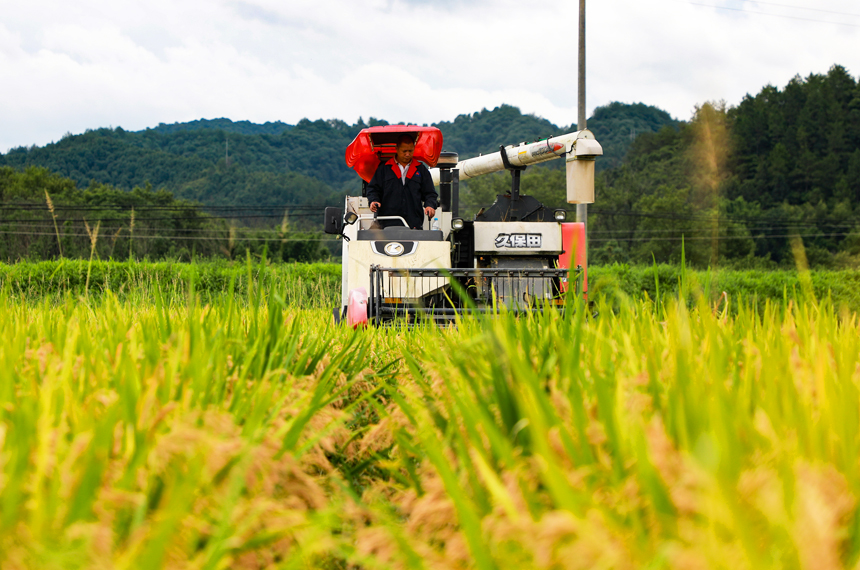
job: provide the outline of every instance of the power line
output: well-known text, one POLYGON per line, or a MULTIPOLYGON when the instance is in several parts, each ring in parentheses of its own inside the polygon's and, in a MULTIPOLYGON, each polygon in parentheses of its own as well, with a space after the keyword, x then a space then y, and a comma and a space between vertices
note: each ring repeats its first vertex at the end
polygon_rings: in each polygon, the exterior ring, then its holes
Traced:
MULTIPOLYGON (((615 237, 591 238, 591 242, 608 242, 612 241, 631 242, 654 241, 702 241, 751 240, 767 240, 795 237, 810 238, 857 236, 856 232, 841 232, 802 234, 797 232, 780 234, 754 235, 746 235, 734 236, 730 235, 692 236, 688 235, 689 231, 674 231, 680 235, 665 237, 656 236, 642 237, 615 237)), ((231 239, 230 235, 196 236, 162 235, 138 235, 122 236, 128 239, 159 239, 197 241, 207 241, 231 239)), ((278 242, 335 242, 338 238, 305 238, 299 239, 274 237, 270 238, 241 236, 233 234, 232 239, 239 241, 278 242)), ((43 232, 0 230, 0 235, 56 236, 56 232, 43 232)), ((61 237, 90 237, 89 233, 63 233, 61 237)), ((109 239, 111 234, 107 232, 102 235, 104 239, 109 239)), ((706 227, 700 231, 707 231, 706 227)))
MULTIPOLYGON (((796 229, 793 235, 808 236, 802 230, 819 230, 823 228, 856 228, 857 224, 827 224, 805 225, 779 224, 767 226, 718 226, 717 233, 745 232, 737 239, 762 239, 774 234, 755 235, 756 232, 783 232, 796 229)), ((658 237, 636 237, 641 241, 652 239, 663 239, 656 234, 675 234, 687 235, 691 233, 711 233, 714 229, 704 226, 699 228, 633 229, 603 230, 590 230, 589 235, 607 236, 600 241, 627 240, 630 233, 638 235, 647 234, 658 237)), ((234 227, 216 228, 165 228, 143 226, 137 229, 137 236, 166 229, 185 234, 192 233, 212 233, 211 239, 222 239, 228 237, 230 232, 234 232, 234 239, 244 239, 243 234, 247 232, 253 233, 261 230, 257 228, 238 228, 234 227)), ((50 222, 30 222, 23 220, 10 221, 17 225, 19 229, 28 228, 52 230, 55 226, 50 222)), ((128 230, 128 226, 101 226, 102 235, 107 236, 123 230, 128 230)), ((69 229, 81 229, 84 224, 79 224, 75 227, 64 226, 60 237, 82 235, 68 232, 69 229)), ((21 231, 20 234, 43 235, 38 232, 27 232, 21 231)), ((49 232, 45 235, 56 235, 56 232, 49 232)), ((856 235, 853 231, 843 235, 856 235)), ((261 231, 273 231, 273 229, 264 229, 261 231)), ((123 238, 132 238, 135 236, 129 235, 123 238)), ((302 233, 316 233, 311 231, 302 233)))
POLYGON ((838 12, 834 10, 823 10, 820 8, 808 8, 804 6, 793 6, 789 4, 778 4, 775 2, 762 2, 759 0, 741 0, 741 2, 748 2, 752 4, 764 4, 770 6, 778 6, 781 8, 791 8, 795 10, 805 10, 809 12, 822 12, 826 14, 837 14, 840 16, 848 16, 854 18, 860 18, 860 14, 851 14, 847 12, 838 12))
MULTIPOLYGON (((753 232, 760 231, 785 231, 793 229, 809 229, 825 227, 830 228, 855 228, 858 224, 818 224, 814 226, 806 225, 796 225, 786 224, 784 225, 762 226, 755 226, 751 227, 743 226, 719 226, 717 230, 725 230, 753 232)), ((688 228, 674 229, 676 228, 654 229, 610 230, 590 230, 588 234, 618 234, 634 232, 640 234, 679 233, 693 231, 712 231, 713 228, 705 227, 699 228, 688 228)))
POLYGON ((746 2, 756 4, 768 5, 787 8, 802 10, 825 13, 854 17, 860 17, 860 14, 855 14, 837 11, 827 10, 817 8, 813 8, 769 2, 757 0, 741 0, 742 2, 746 2))
MULTIPOLYGON (((212 210, 250 211, 265 210, 323 210, 327 205, 276 205, 242 206, 190 205, 168 206, 115 204, 87 205, 65 205, 54 203, 55 210, 133 210, 137 211, 150 210, 182 211, 191 210, 205 211, 212 210)), ((42 203, 22 202, 0 202, 0 209, 43 210, 48 210, 47 205, 42 203)))
MULTIPOLYGON (((597 214, 668 219, 713 222, 715 218, 709 214, 683 215, 660 212, 653 212, 649 213, 614 210, 593 209, 593 213, 597 214)), ((743 217, 721 216, 716 219, 717 221, 742 223, 777 222, 781 220, 771 218, 766 215, 762 215, 758 217, 743 217)), ((812 225, 834 221, 833 218, 823 218, 811 221, 793 220, 787 220, 787 222, 812 225)), ((842 223, 846 220, 839 219, 835 221, 842 223)))
MULTIPOLYGON (((712 216, 707 214, 684 215, 661 212, 638 212, 618 210, 611 210, 596 208, 592 208, 589 213, 600 215, 613 215, 629 217, 652 218, 685 221, 699 221, 712 223, 716 219, 712 216)), ((746 223, 777 222, 781 221, 766 215, 753 218, 747 217, 719 216, 716 220, 721 223, 746 223)), ((787 220, 788 223, 811 225, 820 225, 832 222, 847 223, 844 219, 823 218, 816 220, 809 221, 795 220, 787 220)), ((475 205, 461 205, 462 208, 471 209, 479 207, 475 205)), ((575 212, 571 209, 556 208, 569 212, 575 212)))
MULTIPOLYGON (((828 219, 804 221, 800 220, 789 220, 780 224, 779 220, 757 219, 721 218, 626 212, 601 211, 596 213, 608 216, 617 215, 628 217, 662 219, 680 222, 704 222, 710 224, 715 222, 721 227, 727 227, 731 224, 739 224, 738 229, 746 229, 751 231, 760 227, 767 228, 841 227, 851 227, 859 224, 860 220, 840 220, 836 222, 828 219), (759 224, 752 226, 743 225, 750 222, 759 224), (762 225, 765 221, 772 221, 772 224, 762 225)), ((250 215, 248 216, 228 216, 207 218, 189 217, 157 217, 135 218, 135 222, 168 221, 185 221, 210 222, 234 219, 283 219, 281 215, 250 215)), ((89 224, 100 222, 130 222, 130 218, 58 218, 57 222, 68 227, 68 223, 81 225, 85 222, 89 224)), ((53 227, 53 221, 45 218, 38 219, 0 219, 0 224, 18 224, 37 225, 44 220, 44 224, 53 227)), ((316 218, 319 213, 298 213, 288 216, 288 221, 293 219, 316 218)), ((633 228, 637 231, 646 232, 677 231, 675 228, 641 229, 633 228)), ((198 228, 171 228, 187 231, 194 231, 198 228)), ((593 230, 598 233, 617 230, 593 230)))
MULTIPOLYGON (((292 217, 313 217, 321 214, 325 206, 301 205, 247 206, 204 206, 197 210, 192 207, 108 205, 92 206, 69 206, 55 205, 55 211, 101 211, 115 209, 133 210, 137 213, 145 213, 151 211, 177 211, 181 212, 194 211, 202 215, 196 216, 178 216, 142 218, 136 216, 136 221, 152 220, 186 220, 207 221, 217 219, 251 219, 282 218, 285 212, 288 219, 292 217), (246 211, 256 211, 277 210, 284 213, 272 214, 248 214, 230 215, 205 211, 210 209, 215 210, 246 211)), ((714 217, 708 214, 681 215, 663 212, 639 212, 593 208, 591 212, 598 215, 607 215, 652 218, 714 222, 714 217)), ((0 202, 0 211, 27 211, 49 213, 47 205, 27 203, 0 202)), ((719 216, 718 222, 740 222, 744 223, 766 221, 779 221, 768 215, 756 217, 719 216)), ((832 220, 831 217, 807 222, 791 220, 795 224, 819 225, 832 220)), ((106 221, 126 221, 126 218, 93 218, 87 222, 106 221)), ((487 206, 485 205, 461 204, 463 209, 473 209, 487 206)), ((60 218, 56 221, 83 221, 83 218, 60 218)), ((561 208, 569 213, 574 210, 561 208)))
MULTIPOLYGON (((205 236, 176 236, 154 235, 135 235, 127 239, 154 239, 208 241, 229 239, 224 236, 203 237, 205 236)), ((322 238, 293 239, 281 238, 265 238, 243 237, 237 236, 233 239, 237 241, 283 242, 332 242, 337 241, 337 238, 330 238, 326 239, 322 238)), ((0 234, 5 235, 25 235, 48 236, 56 236, 55 232, 24 232, 18 231, 0 230, 0 234)), ((62 234, 62 237, 85 237, 90 238, 89 234, 84 233, 70 234, 62 234)), ((110 235, 104 234, 100 237, 107 239, 110 235)))
MULTIPOLYGON (((846 228, 857 224, 860 220, 826 218, 810 220, 781 220, 776 216, 766 214, 756 217, 713 216, 708 214, 685 215, 662 212, 638 212, 595 208, 591 212, 599 216, 616 216, 659 219, 681 222, 699 222, 710 225, 715 223, 724 229, 730 229, 729 224, 746 224, 736 229, 742 231, 774 231, 805 228, 820 229, 825 227, 846 228)), ((229 227, 187 228, 169 228, 148 226, 142 222, 167 221, 171 222, 190 221, 206 223, 227 220, 282 219, 284 214, 253 214, 221 215, 202 212, 194 216, 168 216, 136 217, 135 221, 141 222, 140 231, 158 231, 164 229, 185 232, 219 232, 230 231, 229 227)), ((682 231, 705 231, 711 229, 706 226, 699 230, 692 228, 662 228, 652 229, 626 228, 615 230, 592 230, 591 234, 627 234, 632 231, 638 234, 647 233, 670 233, 682 231)), ((130 217, 110 217, 106 218, 58 218, 57 222, 62 223, 67 230, 70 224, 122 222, 130 223, 130 217)), ((286 212, 287 219, 313 218, 321 215, 321 207, 305 205, 288 207, 299 211, 286 212)), ((47 217, 38 219, 0 219, 0 223, 22 225, 29 227, 53 227, 53 220, 47 217)), ((46 216, 49 212, 46 206, 39 205, 38 209, 31 208, 35 204, 7 203, 5 207, 0 204, 0 210, 38 213, 46 216)), ((144 213, 151 211, 175 211, 172 207, 145 206, 134 211, 144 213)), ((252 207, 236 207, 249 211, 284 208, 284 206, 256 206, 252 207)), ((71 210, 79 208, 103 210, 107 207, 73 206, 71 210)), ((232 231, 244 231, 250 228, 233 226, 232 231)), ((476 205, 464 205, 463 208, 474 208, 476 205)), ((180 208, 176 211, 188 211, 188 208, 180 208)), ((233 208, 226 206, 218 208, 233 208)))
MULTIPOLYGON (((746 239, 768 239, 798 237, 808 238, 821 237, 834 237, 855 235, 850 233, 823 233, 808 235, 800 235, 796 233, 761 236, 729 236, 693 237, 683 235, 675 237, 613 238, 596 238, 589 241, 595 242, 624 241, 632 242, 639 241, 719 241, 746 239)), ((337 238, 316 238, 298 239, 237 237, 235 241, 281 242, 336 242, 337 238)), ((210 241, 218 239, 222 240, 227 238, 221 236, 211 237, 189 236, 141 236, 135 235, 132 239, 161 239, 195 241, 210 241)), ((56 236, 54 232, 23 232, 0 230, 0 235, 27 235, 56 236)), ((64 237, 85 237, 89 238, 89 234, 64 234, 64 237)))
MULTIPOLYGON (((248 215, 226 216, 194 217, 135 217, 135 222, 146 221, 190 221, 207 222, 234 219, 283 219, 284 215, 248 215)), ((82 223, 85 221, 88 223, 120 221, 128 222, 132 218, 57 218, 57 223, 71 222, 82 223)), ((323 215, 318 213, 296 213, 288 216, 287 219, 310 217, 323 215)), ((12 219, 0 219, 0 223, 14 223, 20 220, 12 219)))
MULTIPOLYGON (((165 230, 179 232, 246 232, 275 231, 279 226, 254 227, 242 226, 230 226, 194 228, 189 228, 145 225, 135 226, 135 231, 161 231, 165 230)), ((55 229, 54 223, 48 221, 36 220, 31 221, 27 220, 9 220, 0 222, 0 224, 12 224, 16 225, 18 230, 22 227, 33 228, 42 228, 55 229)), ((86 227, 85 224, 79 222, 72 225, 63 225, 60 230, 61 234, 66 235, 67 230, 80 229, 86 227)), ((130 228, 129 223, 115 226, 101 226, 101 230, 106 231, 113 231, 130 228)), ((288 231, 292 232, 296 231, 304 233, 313 232, 313 230, 299 230, 292 228, 288 231)), ((92 222, 87 222, 91 227, 93 224, 106 220, 96 220, 92 222)))
POLYGON ((860 24, 853 24, 842 22, 817 20, 803 17, 752 11, 741 8, 737 8, 718 6, 688 1, 690 0, 677 0, 685 3, 697 6, 707 7, 718 10, 724 10, 740 12, 748 14, 764 15, 769 16, 789 19, 821 23, 825 23, 853 27, 860 27, 860 24))
MULTIPOLYGON (((717 223, 720 228, 750 231, 765 230, 834 227, 854 227, 860 224, 860 220, 841 220, 837 223, 826 220, 797 221, 791 220, 781 223, 775 220, 770 224, 743 225, 744 221, 757 221, 726 218, 717 218, 623 212, 612 213, 614 214, 637 217, 665 219, 682 222, 701 221, 710 224, 717 223), (735 227, 730 224, 740 224, 735 227)), ((664 233, 682 231, 695 231, 697 228, 625 228, 614 230, 590 230, 591 234, 608 233, 617 233, 633 231, 640 233, 664 233)), ((130 222, 130 218, 101 218, 85 219, 58 218, 57 222, 69 229, 70 223, 78 227, 88 224, 116 222, 130 222)), ((199 228, 179 228, 142 225, 145 229, 170 229, 180 231, 208 231, 249 230, 270 229, 277 226, 268 226, 264 228, 254 228, 239 226, 230 226, 199 228)), ((135 218, 135 222, 154 221, 193 221, 204 222, 221 221, 233 217, 202 218, 190 217, 150 217, 146 218, 135 218)), ((53 220, 41 218, 39 219, 0 219, 0 224, 10 224, 25 225, 29 227, 54 227, 53 220)), ((241 216, 240 219, 282 219, 281 215, 258 215, 256 216, 241 216)), ((313 217, 317 217, 318 213, 301 213, 292 215, 287 219, 313 217)), ((702 225, 702 230, 711 230, 709 226, 702 225)))
POLYGON ((638 241, 721 241, 747 239, 769 240, 770 239, 798 237, 804 238, 833 237, 856 235, 852 232, 847 233, 831 233, 807 234, 801 235, 796 233, 761 236, 722 236, 700 237, 691 237, 683 235, 676 237, 665 237, 623 238, 618 239, 606 238, 597 238, 588 240, 592 242, 625 241, 631 242, 638 241))

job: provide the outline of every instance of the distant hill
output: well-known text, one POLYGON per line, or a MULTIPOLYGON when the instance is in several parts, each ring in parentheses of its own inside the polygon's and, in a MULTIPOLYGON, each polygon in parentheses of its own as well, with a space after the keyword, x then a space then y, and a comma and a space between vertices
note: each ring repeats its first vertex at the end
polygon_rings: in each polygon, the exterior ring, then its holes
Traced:
MULTIPOLYGON (((452 122, 442 122, 436 124, 445 134, 445 148, 459 153, 461 159, 497 151, 500 144, 506 145, 525 141, 529 142, 577 130, 577 124, 559 127, 544 119, 531 115, 524 115, 515 107, 503 105, 491 111, 486 110, 470 115, 460 115, 452 122)), ((603 147, 604 154, 596 165, 599 171, 619 166, 636 136, 643 133, 656 133, 666 126, 677 130, 682 123, 661 109, 641 103, 629 104, 615 102, 596 108, 587 125, 603 147)), ((561 167, 563 162, 559 161, 550 165, 561 167)))
MULTIPOLYGON (((181 198, 198 200, 205 204, 266 205, 317 205, 336 202, 344 192, 358 190, 360 181, 344 162, 344 150, 362 128, 388 122, 372 118, 351 125, 339 120, 303 120, 291 125, 278 121, 261 124, 222 118, 170 124, 135 132, 117 129, 99 129, 65 137, 58 142, 41 147, 17 148, 0 157, 0 166, 42 166, 72 179, 82 188, 94 182, 128 190, 150 183, 156 188, 165 188, 181 198)), ((464 158, 497 151, 499 146, 540 139, 574 130, 576 126, 560 127, 534 115, 522 114, 517 107, 503 105, 494 109, 461 115, 452 121, 435 124, 444 132, 445 150, 456 151, 464 158)), ((662 126, 678 124, 668 114, 653 107, 615 103, 597 110, 589 125, 600 137, 609 165, 621 160, 630 144, 629 132, 657 132, 662 126)))
POLYGON ((445 150, 457 152, 461 160, 479 155, 498 151, 500 146, 542 139, 567 132, 565 128, 559 127, 544 119, 531 115, 523 115, 517 107, 503 105, 492 110, 484 110, 471 114, 460 115, 450 122, 442 122, 434 124, 443 132, 445 150))
POLYGON ((668 126, 677 131, 682 123, 674 119, 666 112, 656 107, 645 105, 641 103, 629 104, 614 102, 606 106, 596 108, 593 115, 588 121, 587 126, 594 133, 595 137, 603 146, 604 154, 597 162, 597 170, 605 170, 620 166, 627 154, 628 149, 638 135, 645 133, 655 133, 668 126))
POLYGON ((191 131, 208 129, 248 135, 258 135, 263 134, 278 135, 292 128, 294 126, 278 121, 259 124, 246 121, 233 121, 223 118, 209 120, 203 119, 182 123, 174 123, 170 124, 160 123, 157 127, 150 129, 161 134, 172 134, 182 131, 191 131))
MULTIPOLYGON (((808 262, 812 267, 860 268, 860 81, 836 64, 826 73, 794 78, 783 87, 767 86, 732 107, 721 103, 702 103, 689 122, 680 122, 658 108, 641 104, 612 103, 596 109, 588 123, 605 152, 597 163, 594 206, 589 209, 589 259, 595 263, 641 263, 685 261, 696 266, 776 267, 808 262), (797 238, 803 241, 803 256, 798 255, 797 238)), ((132 133, 117 128, 92 130, 43 147, 19 148, 0 156, 0 175, 14 178, 23 166, 43 167, 67 177, 96 197, 102 184, 128 191, 151 183, 155 191, 168 190, 176 197, 247 213, 246 207, 278 206, 276 214, 245 216, 243 224, 269 227, 287 211, 291 230, 318 230, 320 206, 339 204, 345 192, 358 192, 360 180, 344 163, 344 150, 361 128, 387 122, 376 119, 349 124, 341 120, 253 123, 222 118, 165 125, 132 133)), ((498 151, 499 146, 575 131, 576 125, 560 126, 505 104, 435 124, 444 132, 444 149, 458 152, 462 158, 498 151)), ((551 207, 567 208, 564 163, 560 160, 526 170, 522 178, 523 190, 551 207)), ((499 173, 471 180, 462 186, 461 205, 465 212, 476 211, 510 188, 510 175, 499 173)), ((19 181, 36 200, 42 195, 41 184, 26 172, 19 181)))

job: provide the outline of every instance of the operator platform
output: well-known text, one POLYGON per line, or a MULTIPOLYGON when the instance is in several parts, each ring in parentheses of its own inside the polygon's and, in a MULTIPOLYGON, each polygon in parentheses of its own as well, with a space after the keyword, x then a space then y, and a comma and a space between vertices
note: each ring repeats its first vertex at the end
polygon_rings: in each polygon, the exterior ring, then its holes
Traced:
MULTIPOLYGON (((371 211, 383 217, 398 216, 403 218, 410 229, 422 229, 425 216, 432 220, 438 207, 438 195, 434 187, 431 174, 425 165, 414 158, 415 140, 411 134, 401 134, 397 141, 395 155, 386 162, 381 161, 367 187, 367 196, 371 211)), ((379 221, 382 227, 397 225, 402 227, 399 220, 389 218, 379 221)))

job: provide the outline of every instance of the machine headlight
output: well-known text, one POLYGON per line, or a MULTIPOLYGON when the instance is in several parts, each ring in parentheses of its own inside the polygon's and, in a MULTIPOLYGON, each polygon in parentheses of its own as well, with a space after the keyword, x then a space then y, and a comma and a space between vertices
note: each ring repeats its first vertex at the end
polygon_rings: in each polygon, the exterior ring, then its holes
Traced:
POLYGON ((561 222, 565 221, 566 217, 566 211, 562 209, 559 209, 554 211, 554 219, 559 222, 561 222))
POLYGON ((454 231, 458 231, 464 227, 464 220, 461 218, 453 218, 451 222, 451 227, 454 231))
POLYGON ((355 223, 358 219, 358 215, 356 213, 352 212, 347 212, 344 217, 344 221, 347 225, 351 225, 355 223))

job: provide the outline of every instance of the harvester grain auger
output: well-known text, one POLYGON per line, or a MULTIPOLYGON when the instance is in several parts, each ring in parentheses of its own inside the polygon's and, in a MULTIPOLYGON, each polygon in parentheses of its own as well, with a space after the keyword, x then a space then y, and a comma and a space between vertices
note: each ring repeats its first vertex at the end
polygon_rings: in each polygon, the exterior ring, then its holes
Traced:
POLYGON ((594 160, 603 150, 590 131, 583 130, 532 143, 500 147, 499 152, 459 161, 456 153, 442 152, 442 134, 437 128, 399 125, 365 128, 346 149, 346 163, 363 178, 362 196, 346 196, 344 209, 331 207, 325 209, 325 232, 343 236, 342 301, 333 311, 336 320, 346 319, 353 326, 370 321, 377 325, 398 317, 419 318, 423 315, 438 321, 451 320, 457 312, 497 310, 501 305, 512 311, 525 311, 563 306, 568 284, 574 282, 583 294, 587 288, 585 276, 585 224, 566 222, 566 210, 550 210, 533 197, 520 193, 520 172, 530 165, 559 158, 567 160, 567 198, 569 203, 592 203, 594 195, 594 160), (434 184, 438 185, 441 205, 437 213, 439 229, 432 229, 427 219, 422 230, 410 229, 402 218, 388 217, 403 223, 379 229, 367 200, 367 185, 379 164, 394 156, 397 141, 405 133, 415 140, 414 158, 430 166, 434 184), (503 170, 511 172, 511 189, 468 221, 459 216, 459 181, 503 170))

